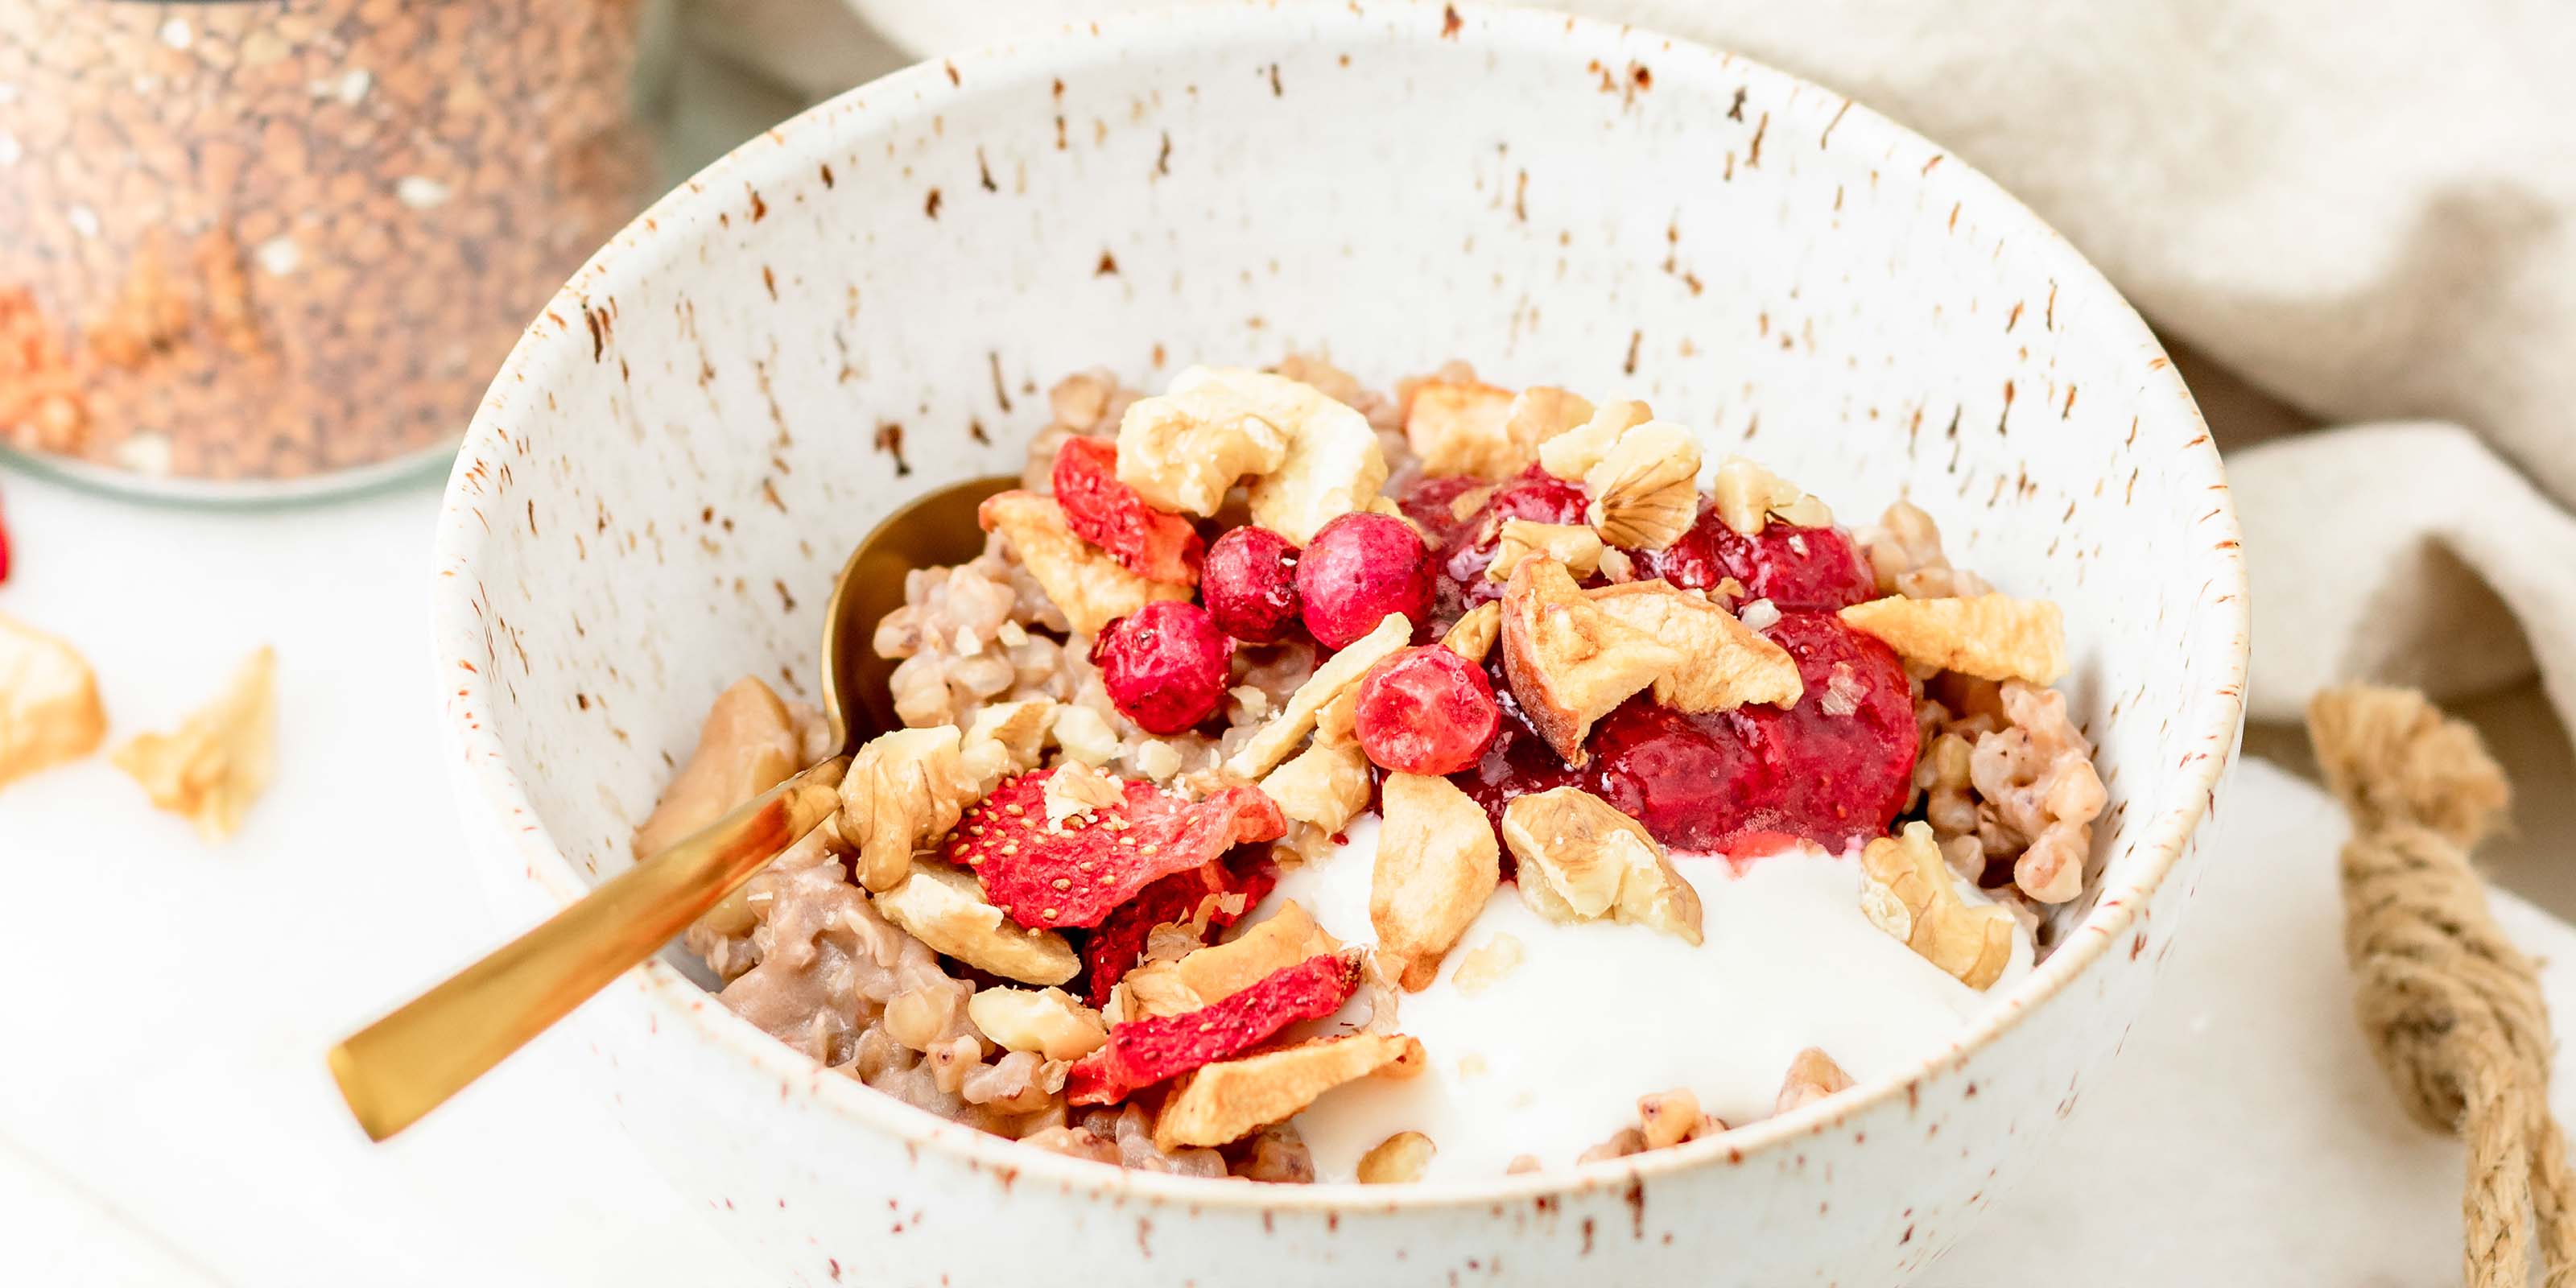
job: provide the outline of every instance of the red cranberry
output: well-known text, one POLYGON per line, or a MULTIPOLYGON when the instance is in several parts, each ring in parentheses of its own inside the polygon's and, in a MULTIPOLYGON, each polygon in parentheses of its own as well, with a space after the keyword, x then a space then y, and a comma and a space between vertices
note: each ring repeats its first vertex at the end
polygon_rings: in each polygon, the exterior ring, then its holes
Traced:
MULTIPOLYGON (((1588 497, 1580 485, 1553 478, 1535 466, 1497 488, 1483 507, 1463 521, 1451 521, 1445 526, 1449 535, 1438 555, 1442 615, 1454 616, 1485 601, 1499 598, 1503 586, 1484 577, 1496 552, 1501 524, 1510 518, 1550 524, 1584 524, 1588 497)), ((1451 479, 1429 480, 1417 487, 1416 493, 1443 496, 1442 505, 1465 489, 1445 490, 1451 479)))
POLYGON ((1751 539, 1725 525, 1711 505, 1704 505, 1695 525, 1671 547, 1659 552, 1634 552, 1644 576, 1662 577, 1681 587, 1713 589, 1730 576, 1746 587, 1742 601, 1767 599, 1783 611, 1832 610, 1878 597, 1874 574, 1846 533, 1837 528, 1804 528, 1773 520, 1751 539))
POLYGON ((1216 626, 1206 609, 1187 601, 1159 600, 1111 623, 1092 648, 1092 660, 1100 669, 1109 697, 1118 710, 1148 732, 1162 735, 1183 732, 1215 714, 1225 698, 1233 644, 1216 626))
POLYGON ((1303 620, 1317 641, 1329 649, 1341 649, 1371 631, 1390 613, 1402 613, 1418 627, 1429 618, 1433 597, 1433 578, 1429 553, 1409 525, 1394 516, 1356 511, 1325 523, 1299 558, 1295 574, 1303 620))
POLYGON ((1357 738, 1371 761, 1392 772, 1445 776, 1476 764, 1494 736, 1500 717, 1494 691, 1483 670, 1443 645, 1410 648, 1378 663, 1365 675, 1358 690, 1355 717, 1357 738))
POLYGON ((1280 640, 1299 617, 1299 603, 1296 585, 1297 549, 1280 534, 1259 526, 1247 525, 1227 530, 1208 548, 1202 572, 1201 594, 1218 628, 1238 639, 1256 644, 1280 640))

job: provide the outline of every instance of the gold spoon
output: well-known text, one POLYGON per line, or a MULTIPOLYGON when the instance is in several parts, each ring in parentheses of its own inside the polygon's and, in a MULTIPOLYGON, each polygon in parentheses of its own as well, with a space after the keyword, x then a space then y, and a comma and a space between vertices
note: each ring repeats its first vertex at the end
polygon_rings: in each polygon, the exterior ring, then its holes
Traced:
POLYGON ((889 517, 861 541, 840 574, 824 616, 821 691, 836 753, 691 836, 636 864, 544 922, 331 1049, 328 1060, 343 1097, 371 1140, 383 1141, 428 1113, 626 971, 649 957, 838 808, 838 779, 867 732, 900 728, 888 683, 895 662, 875 654, 871 635, 884 614, 904 604, 905 573, 914 568, 963 562, 978 555, 985 541, 974 514, 981 500, 1018 482, 1015 478, 985 476, 930 493, 889 517))

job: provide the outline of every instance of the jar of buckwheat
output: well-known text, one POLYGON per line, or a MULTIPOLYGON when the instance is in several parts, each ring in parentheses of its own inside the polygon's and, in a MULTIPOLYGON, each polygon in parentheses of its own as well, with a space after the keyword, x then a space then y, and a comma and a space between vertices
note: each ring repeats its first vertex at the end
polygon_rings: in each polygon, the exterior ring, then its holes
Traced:
POLYGON ((259 498, 339 489, 429 465, 448 453, 519 331, 569 273, 631 216, 641 196, 649 152, 631 101, 639 0, 0 0, 0 443, 33 460, 133 490, 204 499, 259 498))

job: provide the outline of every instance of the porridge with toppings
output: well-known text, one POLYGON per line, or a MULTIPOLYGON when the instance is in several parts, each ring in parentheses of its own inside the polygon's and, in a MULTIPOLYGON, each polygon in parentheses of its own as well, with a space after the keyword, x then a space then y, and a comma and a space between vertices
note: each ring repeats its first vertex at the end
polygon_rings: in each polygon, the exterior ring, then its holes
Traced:
MULTIPOLYGON (((1489 385, 1458 363, 1379 393, 1323 362, 1291 358, 1270 371, 1192 368, 1149 397, 1093 373, 1057 385, 1022 484, 983 503, 980 557, 910 573, 905 604, 876 629, 904 728, 869 740, 843 776, 840 810, 687 932, 731 1009, 834 1070, 923 1109, 1045 1149, 1132 1168, 1249 1180, 1398 1182, 1555 1168, 1670 1146, 1807 1104, 1936 1051, 2049 946, 2044 910, 2082 897, 2103 787, 2056 683, 2067 667, 2056 606, 2009 596, 1948 561, 1931 515, 1900 500, 1870 526, 1844 527, 1823 500, 1745 458, 1705 462, 1695 436, 1636 402, 1489 385)), ((819 754, 819 722, 750 678, 724 693, 636 846, 649 852, 759 794, 819 754)))

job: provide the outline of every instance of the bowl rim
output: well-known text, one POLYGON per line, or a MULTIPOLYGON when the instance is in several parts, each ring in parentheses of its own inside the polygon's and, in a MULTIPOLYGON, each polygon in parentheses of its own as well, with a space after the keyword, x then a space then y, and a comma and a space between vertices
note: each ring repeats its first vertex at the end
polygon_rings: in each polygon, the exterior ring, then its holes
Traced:
POLYGON ((745 1072, 804 1084, 823 1106, 914 1150, 928 1145, 975 1169, 1054 1182, 1067 1197, 1272 1212, 1393 1213, 1609 1191, 1720 1163, 1740 1165, 1794 1140, 1823 1134, 1966 1062, 2071 983, 2135 926, 2212 806, 2242 725, 2250 625, 2241 535, 2215 448, 2192 398, 2151 329, 2117 290, 2052 227, 2001 186, 1930 141, 1846 95, 1725 50, 1608 21, 1539 10, 1421 0, 1206 0, 1182 8, 1068 23, 1029 38, 921 62, 831 98, 753 137, 658 199, 585 262, 539 313, 505 360, 469 426, 438 516, 432 591, 433 637, 447 739, 474 791, 512 843, 526 879, 557 909, 591 889, 541 823, 493 723, 480 718, 494 683, 468 660, 488 648, 470 572, 491 532, 476 512, 485 455, 504 455, 514 394, 557 362, 570 363, 586 291, 632 262, 690 241, 675 230, 710 223, 741 181, 802 160, 796 141, 828 133, 889 131, 1002 80, 1042 75, 1112 57, 1131 36, 1231 51, 1310 32, 1309 23, 1337 23, 1357 35, 1391 13, 1425 23, 1446 38, 1493 49, 1545 47, 1550 54, 1655 52, 1664 77, 1725 75, 1828 94, 1844 103, 1837 125, 1846 138, 1919 145, 1954 162, 1943 169, 1963 200, 2025 226, 2061 287, 2096 292, 2112 306, 2097 315, 2113 346, 2126 339, 2146 370, 2135 397, 2180 411, 2198 434, 2175 448, 2182 484, 2203 483, 2214 507, 2192 530, 2211 539, 2188 556, 2207 579, 2201 601, 2230 639, 2225 657, 2187 704, 2170 749, 2183 755, 2182 780, 2141 827, 2136 849, 2147 866, 2132 886, 2103 897, 2039 967, 1941 1049, 1832 1098, 1701 1140, 1612 1160, 1491 1178, 1387 1187, 1340 1183, 1265 1185, 1148 1173, 1042 1151, 945 1119, 823 1069, 713 1001, 713 994, 657 956, 630 975, 654 1010, 739 1058, 745 1072))

